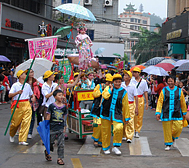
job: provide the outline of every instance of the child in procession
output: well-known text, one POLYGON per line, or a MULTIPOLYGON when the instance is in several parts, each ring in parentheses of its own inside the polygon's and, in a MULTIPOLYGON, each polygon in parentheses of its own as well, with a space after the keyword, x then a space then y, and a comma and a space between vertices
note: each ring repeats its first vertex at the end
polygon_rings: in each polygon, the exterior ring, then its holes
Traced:
MULTIPOLYGON (((58 147, 57 152, 58 155, 57 164, 62 165, 64 165, 63 159, 64 157, 64 135, 66 127, 67 109, 66 105, 62 103, 64 98, 63 93, 61 90, 55 90, 53 94, 54 98, 56 99, 55 103, 50 104, 47 111, 47 120, 50 120, 50 150, 53 151, 53 145, 56 138, 57 138, 58 143, 57 144, 58 147)), ((52 159, 50 155, 48 154, 46 150, 45 151, 45 156, 47 161, 52 161, 52 159)))

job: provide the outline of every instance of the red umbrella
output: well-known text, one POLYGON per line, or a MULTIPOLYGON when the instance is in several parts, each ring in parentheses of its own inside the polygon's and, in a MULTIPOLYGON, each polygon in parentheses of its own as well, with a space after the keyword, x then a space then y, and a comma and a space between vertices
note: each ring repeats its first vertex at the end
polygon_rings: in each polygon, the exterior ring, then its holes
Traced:
POLYGON ((141 65, 135 65, 137 66, 133 66, 130 70, 131 71, 133 71, 134 68, 137 67, 141 69, 142 70, 146 68, 145 66, 141 65))
POLYGON ((174 67, 175 66, 170 63, 160 63, 156 65, 155 66, 163 68, 165 71, 171 71, 174 67))

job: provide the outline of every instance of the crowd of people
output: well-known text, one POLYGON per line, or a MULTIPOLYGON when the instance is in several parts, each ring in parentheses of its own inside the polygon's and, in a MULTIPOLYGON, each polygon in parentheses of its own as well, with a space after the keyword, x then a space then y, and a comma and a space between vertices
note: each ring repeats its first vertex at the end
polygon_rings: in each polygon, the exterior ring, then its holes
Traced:
MULTIPOLYGON (((58 153, 57 164, 64 165, 64 139, 68 138, 66 132, 66 124, 68 112, 68 103, 70 108, 74 108, 73 91, 79 89, 86 89, 93 90, 94 101, 90 110, 93 121, 98 126, 93 128, 93 133, 92 137, 95 147, 102 147, 104 154, 110 154, 111 127, 113 123, 113 145, 112 152, 118 155, 122 154, 119 148, 124 140, 128 143, 132 143, 132 138, 140 138, 139 134, 142 128, 143 122, 144 108, 147 110, 149 106, 156 111, 156 116, 157 120, 162 121, 165 145, 165 150, 170 150, 171 146, 180 135, 182 131, 183 125, 187 111, 187 106, 189 91, 188 87, 189 79, 185 74, 178 75, 177 79, 171 75, 165 78, 157 76, 142 74, 140 68, 135 67, 132 72, 125 70, 97 70, 85 72, 84 70, 80 71, 77 69, 74 70, 74 78, 65 83, 62 73, 54 72, 49 70, 44 73, 42 82, 34 78, 34 71, 31 69, 24 88, 22 89, 28 70, 25 71, 21 70, 16 73, 17 79, 10 82, 9 78, 4 75, 3 69, 1 74, 6 90, 4 91, 9 91, 8 96, 11 100, 11 109, 13 110, 19 95, 21 95, 11 122, 10 131, 10 142, 14 142, 14 138, 17 132, 19 132, 19 145, 28 145, 27 138, 32 138, 32 136, 35 120, 37 114, 37 125, 41 121, 46 120, 50 120, 50 147, 52 152, 55 139, 57 139, 58 153), (7 89, 7 83, 10 89, 7 89)), ((45 156, 46 160, 51 161, 51 156, 45 149, 45 156)), ((14 71, 11 70, 12 77, 14 71)), ((83 106, 82 101, 79 106, 83 106)))

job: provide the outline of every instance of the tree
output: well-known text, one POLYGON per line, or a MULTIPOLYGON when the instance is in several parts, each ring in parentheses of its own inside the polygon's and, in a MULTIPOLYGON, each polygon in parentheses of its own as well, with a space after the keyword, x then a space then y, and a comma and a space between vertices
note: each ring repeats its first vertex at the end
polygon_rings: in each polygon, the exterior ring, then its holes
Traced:
POLYGON ((124 58, 123 56, 122 61, 126 62, 124 63, 127 64, 128 62, 128 57, 126 53, 124 53, 124 58))
POLYGON ((144 10, 143 4, 140 4, 139 8, 139 12, 141 12, 141 14, 144 10))
POLYGON ((162 44, 161 39, 161 29, 160 25, 156 24, 156 27, 160 29, 159 30, 158 33, 154 32, 150 32, 149 30, 146 30, 142 28, 140 28, 141 32, 140 34, 137 33, 132 35, 136 37, 140 40, 138 42, 134 47, 133 45, 132 52, 134 53, 134 57, 136 60, 136 64, 140 64, 145 62, 154 57, 162 57, 166 56, 167 51, 167 47, 162 44))

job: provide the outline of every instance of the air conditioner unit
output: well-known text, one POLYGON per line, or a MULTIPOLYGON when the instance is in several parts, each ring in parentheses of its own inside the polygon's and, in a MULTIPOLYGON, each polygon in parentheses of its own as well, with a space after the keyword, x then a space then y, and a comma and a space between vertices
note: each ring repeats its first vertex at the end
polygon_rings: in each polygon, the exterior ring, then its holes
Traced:
POLYGON ((84 5, 92 5, 92 0, 84 0, 84 5))
POLYGON ((113 6, 113 3, 112 2, 113 0, 105 0, 105 6, 113 6))

